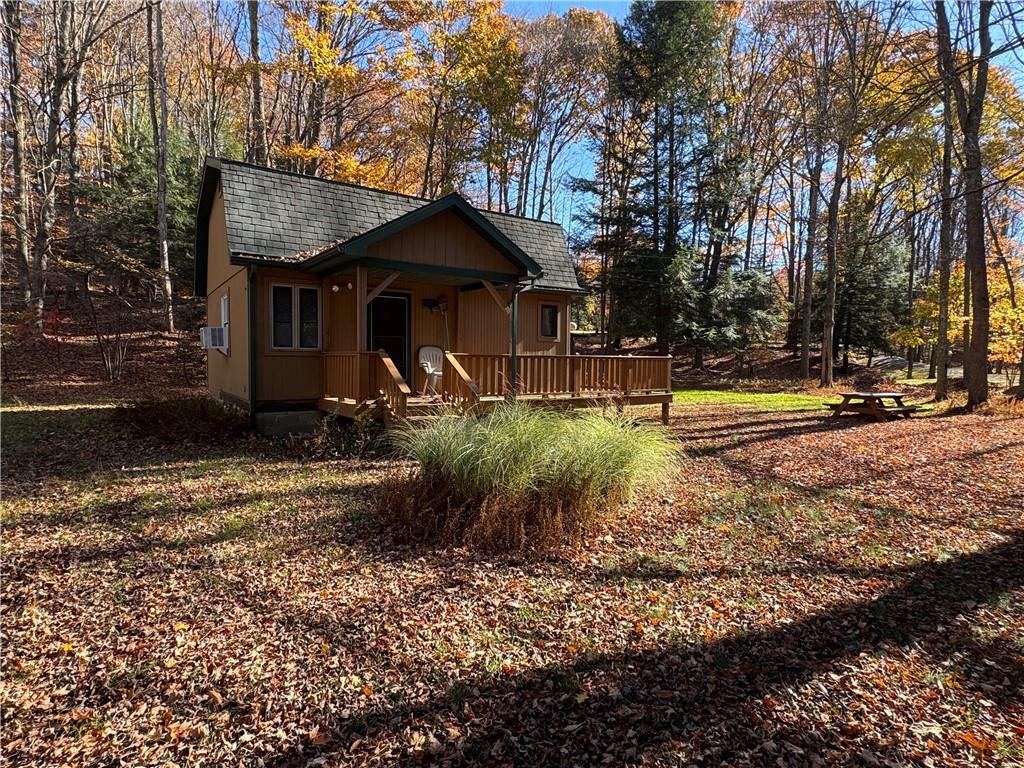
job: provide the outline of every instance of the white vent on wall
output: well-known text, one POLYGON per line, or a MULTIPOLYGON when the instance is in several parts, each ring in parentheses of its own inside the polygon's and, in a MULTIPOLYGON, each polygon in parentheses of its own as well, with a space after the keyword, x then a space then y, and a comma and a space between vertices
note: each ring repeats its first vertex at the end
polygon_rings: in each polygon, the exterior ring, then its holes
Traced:
POLYGON ((208 349, 216 349, 221 351, 225 351, 227 347, 227 332, 225 327, 202 327, 200 330, 200 339, 202 347, 208 349))

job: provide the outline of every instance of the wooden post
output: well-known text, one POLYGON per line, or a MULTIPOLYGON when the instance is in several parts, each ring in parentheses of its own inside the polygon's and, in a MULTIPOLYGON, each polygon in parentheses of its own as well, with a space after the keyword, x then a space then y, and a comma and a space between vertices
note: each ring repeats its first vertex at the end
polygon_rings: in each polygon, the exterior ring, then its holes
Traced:
POLYGON ((255 411, 256 401, 256 379, 257 335, 257 302, 258 296, 257 267, 251 265, 248 269, 246 294, 248 317, 248 348, 247 353, 249 412, 249 423, 252 430, 256 427, 256 415, 255 411))
POLYGON ((511 305, 509 314, 510 318, 510 364, 509 369, 510 399, 515 400, 518 392, 518 296, 519 292, 518 285, 512 289, 511 305))
MULTIPOLYGON (((672 357, 668 356, 666 360, 666 390, 671 396, 672 390, 672 357)), ((667 426, 669 423, 670 402, 666 402, 662 404, 662 423, 667 426)))
POLYGON ((356 350, 360 352, 366 351, 367 347, 367 276, 365 267, 357 265, 355 278, 356 306, 357 317, 355 319, 356 341, 356 350))
POLYGON ((322 326, 322 336, 323 352, 332 351, 331 336, 332 325, 331 320, 331 306, 334 300, 330 279, 325 277, 322 281, 321 286, 322 308, 321 306, 322 326))
POLYGON ((371 393, 371 381, 372 369, 369 358, 362 353, 366 351, 367 345, 367 306, 365 300, 367 288, 367 277, 365 267, 357 266, 355 272, 355 312, 356 360, 358 389, 356 395, 357 404, 361 404, 371 393))

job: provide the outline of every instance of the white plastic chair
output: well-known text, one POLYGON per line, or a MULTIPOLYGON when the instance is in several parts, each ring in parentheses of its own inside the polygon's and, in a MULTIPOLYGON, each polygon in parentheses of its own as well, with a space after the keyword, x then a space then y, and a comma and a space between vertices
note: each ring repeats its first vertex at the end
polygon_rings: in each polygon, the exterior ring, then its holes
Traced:
POLYGON ((421 346, 418 351, 418 362, 420 366, 426 374, 426 381, 425 394, 437 395, 436 388, 437 382, 441 377, 443 370, 443 365, 444 353, 442 349, 436 346, 421 346))

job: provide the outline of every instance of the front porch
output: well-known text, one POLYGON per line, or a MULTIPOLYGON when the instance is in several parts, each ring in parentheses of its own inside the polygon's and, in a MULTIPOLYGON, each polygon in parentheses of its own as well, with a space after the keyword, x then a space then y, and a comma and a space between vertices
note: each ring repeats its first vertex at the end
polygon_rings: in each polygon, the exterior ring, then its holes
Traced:
MULTIPOLYGON (((424 206, 342 244, 326 248, 305 262, 307 271, 322 280, 324 332, 320 356, 322 379, 318 401, 321 410, 351 417, 372 408, 386 420, 423 417, 443 407, 475 412, 511 398, 553 407, 584 407, 598 404, 629 405, 661 403, 665 420, 671 400, 671 360, 667 357, 582 356, 571 354, 570 298, 581 291, 573 272, 558 277, 558 259, 548 254, 551 275, 483 215, 454 195, 424 206), (441 372, 432 388, 420 363, 421 355, 441 357, 441 372)), ((524 226, 523 219, 501 220, 509 227, 524 226)), ((559 259, 565 246, 558 244, 559 259)))
POLYGON ((579 355, 475 354, 445 351, 441 375, 434 396, 412 390, 388 353, 380 349, 375 352, 328 352, 323 355, 323 395, 318 402, 321 410, 351 418, 369 409, 376 409, 385 420, 414 418, 427 415, 441 407, 449 407, 464 411, 480 411, 512 397, 546 407, 589 407, 611 404, 620 409, 628 405, 661 404, 662 421, 667 423, 671 399, 671 357, 594 356, 579 355))

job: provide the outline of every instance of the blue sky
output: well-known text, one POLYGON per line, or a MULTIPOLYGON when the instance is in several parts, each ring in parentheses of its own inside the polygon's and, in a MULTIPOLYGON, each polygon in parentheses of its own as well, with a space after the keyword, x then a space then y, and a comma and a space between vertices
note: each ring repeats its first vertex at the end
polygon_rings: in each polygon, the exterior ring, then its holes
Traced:
POLYGON ((548 13, 562 14, 571 8, 578 7, 602 11, 614 19, 622 21, 628 13, 630 3, 622 0, 578 0, 574 1, 554 0, 506 0, 505 7, 506 11, 513 15, 522 15, 528 17, 542 16, 548 13))
MULTIPOLYGON (((627 0, 505 0, 504 10, 511 15, 536 18, 549 13, 560 15, 575 7, 580 7, 603 12, 616 21, 623 21, 628 14, 631 3, 627 0)), ((580 214, 588 202, 584 196, 561 187, 555 190, 555 198, 552 211, 547 214, 563 225, 570 235, 579 225, 573 220, 576 215, 580 214)), ((586 177, 592 175, 593 167, 591 154, 588 148, 582 143, 568 149, 564 160, 570 176, 586 177)))

